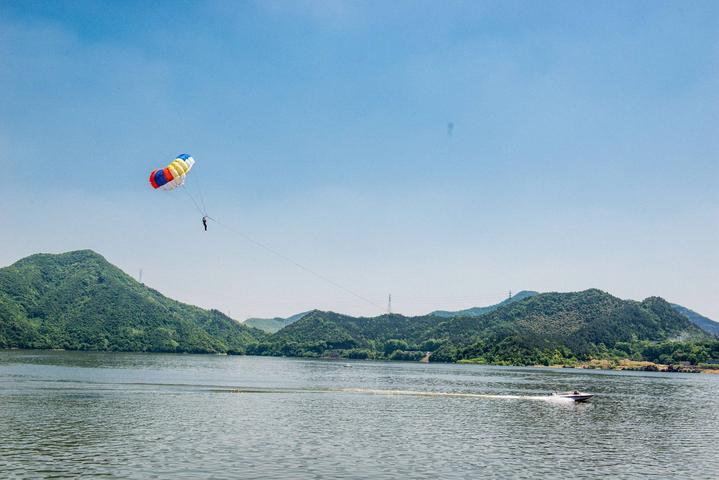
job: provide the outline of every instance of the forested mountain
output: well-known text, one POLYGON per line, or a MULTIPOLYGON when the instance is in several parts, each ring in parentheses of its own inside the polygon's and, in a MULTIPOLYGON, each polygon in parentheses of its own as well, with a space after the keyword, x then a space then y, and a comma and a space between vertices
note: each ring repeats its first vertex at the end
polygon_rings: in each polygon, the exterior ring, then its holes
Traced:
POLYGON ((268 333, 274 333, 287 326, 290 325, 300 319, 309 312, 302 312, 286 318, 279 317, 269 318, 249 318, 243 322, 247 326, 259 329, 268 333))
POLYGON ((670 304, 675 310, 688 318, 693 323, 706 332, 719 336, 719 323, 708 318, 692 310, 677 304, 670 304))
POLYGON ((209 311, 175 301, 139 283, 93 251, 84 250, 55 255, 49 254, 32 255, 0 270, 0 348, 55 348, 93 350, 185 352, 218 352, 243 353, 248 344, 264 337, 265 333, 240 324, 215 310, 209 311))
MULTIPOLYGON (((388 314, 373 318, 361 317, 357 318, 332 312, 311 311, 296 322, 271 336, 264 342, 254 347, 253 353, 263 354, 297 356, 320 356, 327 352, 338 350, 339 354, 357 358, 363 358, 383 356, 389 357, 395 350, 408 351, 410 343, 414 350, 422 350, 415 341, 423 336, 443 319, 431 316, 411 317, 395 314, 388 314)), ((422 357, 416 351, 411 357, 422 357)))
POLYGON ((653 296, 641 302, 622 300, 595 289, 581 292, 539 294, 506 304, 489 313, 476 317, 443 318, 435 316, 407 317, 400 315, 384 315, 373 318, 356 318, 331 312, 314 311, 250 349, 252 353, 278 355, 316 356, 333 355, 361 358, 386 358, 419 359, 425 351, 433 351, 431 359, 435 361, 454 361, 468 359, 479 359, 488 363, 508 363, 517 364, 561 362, 571 359, 601 358, 613 355, 638 356, 650 345, 665 341, 702 342, 710 338, 662 299, 653 296))
POLYGON ((179 352, 218 352, 320 357, 324 356, 416 360, 431 352, 430 361, 471 361, 500 364, 557 364, 601 358, 630 358, 664 362, 687 361, 694 363, 719 360, 719 342, 689 321, 687 313, 655 296, 641 302, 622 300, 596 289, 572 293, 544 293, 524 292, 480 315, 453 317, 430 315, 415 317, 391 314, 370 318, 357 318, 330 312, 314 311, 297 315, 298 319, 271 335, 236 322, 215 310, 208 311, 172 300, 139 283, 92 251, 86 250, 56 255, 44 254, 33 255, 0 270, 0 348, 56 348, 90 350, 179 352))
POLYGON ((548 355, 561 359, 569 357, 585 358, 606 356, 610 350, 629 349, 631 344, 638 341, 657 342, 672 340, 703 340, 709 337, 685 317, 674 310, 669 303, 659 297, 650 297, 641 302, 620 299, 595 288, 581 292, 541 294, 507 305, 480 317, 457 318, 439 325, 432 333, 433 337, 450 339, 435 354, 435 360, 454 360, 472 358, 484 358, 489 362, 514 362, 521 357, 537 363, 548 355))
MULTIPOLYGON (((446 318, 463 317, 477 317, 493 311, 502 306, 539 294, 539 292, 531 291, 520 291, 512 297, 494 305, 483 307, 475 307, 463 310, 455 311, 448 311, 438 310, 431 313, 430 315, 438 316, 446 318)), ((687 318, 694 324, 706 332, 715 335, 719 335, 719 323, 712 320, 692 310, 677 304, 671 304, 673 309, 687 318)))
POLYGON ((445 318, 460 317, 466 317, 479 316, 493 311, 502 306, 539 294, 539 292, 531 291, 525 291, 523 290, 497 304, 484 307, 473 307, 468 309, 456 311, 450 311, 438 310, 429 314, 431 315, 445 318))

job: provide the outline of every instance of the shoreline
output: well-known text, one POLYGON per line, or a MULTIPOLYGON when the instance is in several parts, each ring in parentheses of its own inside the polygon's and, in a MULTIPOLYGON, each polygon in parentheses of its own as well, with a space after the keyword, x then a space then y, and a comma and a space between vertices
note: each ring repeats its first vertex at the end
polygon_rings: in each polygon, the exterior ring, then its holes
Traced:
MULTIPOLYGON (((456 362, 450 362, 446 364, 521 367, 567 369, 578 369, 620 371, 638 371, 676 373, 690 373, 719 374, 719 365, 662 364, 648 361, 639 361, 627 359, 597 359, 569 364, 560 364, 544 365, 540 364, 528 365, 494 364, 488 363, 474 359, 464 359, 456 362)), ((323 356, 319 357, 254 355, 220 352, 171 352, 92 350, 70 350, 58 348, 44 349, 31 349, 14 347, 0 348, 0 352, 5 351, 31 351, 64 352, 107 353, 189 355, 215 355, 288 358, 309 359, 369 361, 420 363, 426 364, 435 363, 430 361, 431 355, 426 355, 421 359, 417 361, 382 359, 378 358, 368 359, 352 359, 344 357, 323 356)))
MULTIPOLYGON (((719 365, 710 367, 699 365, 671 364, 663 364, 647 361, 639 361, 627 359, 611 360, 613 359, 593 359, 593 360, 568 364, 539 365, 528 365, 534 368, 555 368, 600 370, 617 371, 641 371, 654 372, 677 373, 694 373, 719 374, 719 365)), ((468 359, 455 362, 459 364, 470 364, 493 365, 468 359)))

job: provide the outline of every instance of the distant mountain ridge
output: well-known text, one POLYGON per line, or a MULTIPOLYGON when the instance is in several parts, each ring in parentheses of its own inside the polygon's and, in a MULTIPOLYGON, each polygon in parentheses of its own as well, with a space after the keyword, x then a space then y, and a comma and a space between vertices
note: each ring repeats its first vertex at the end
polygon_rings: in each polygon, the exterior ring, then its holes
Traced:
POLYGON ((78 350, 97 350, 223 353, 244 353, 248 344, 265 337, 263 332, 240 324, 216 310, 206 310, 167 298, 158 292, 139 283, 93 251, 83 250, 59 254, 37 254, 23 259, 8 267, 0 268, 0 348, 60 348, 78 350))
POLYGON ((642 301, 623 300, 596 289, 591 289, 580 292, 562 293, 544 293, 512 303, 479 317, 459 317, 440 325, 433 334, 438 337, 449 337, 452 341, 436 352, 437 360, 446 359, 486 358, 491 362, 515 362, 522 358, 538 358, 548 354, 560 357, 573 356, 580 358, 603 357, 608 350, 625 348, 637 341, 653 342, 708 339, 708 335, 690 322, 687 318, 673 310, 669 303, 658 297, 650 297, 642 301))
POLYGON ((693 323, 706 332, 719 336, 719 323, 683 306, 676 304, 670 304, 675 310, 688 318, 693 323))
POLYGON ((481 358, 491 363, 532 364, 572 358, 589 358, 607 355, 620 355, 621 349, 644 348, 653 342, 674 341, 704 341, 710 337, 659 297, 651 297, 641 302, 623 300, 596 289, 581 292, 528 295, 523 299, 509 302, 483 315, 446 318, 430 315, 414 317, 392 314, 371 318, 357 318, 332 312, 313 311, 252 347, 250 353, 267 355, 314 356, 334 355, 355 358, 382 358, 416 360, 427 351, 433 351, 431 359, 435 361, 452 361, 481 358), (637 342, 648 342, 637 347, 637 342))
MULTIPOLYGON (((440 316, 444 318, 465 317, 477 317, 491 312, 502 306, 539 294, 539 292, 533 291, 521 291, 513 296, 497 304, 485 307, 475 307, 463 310, 455 311, 444 311, 440 310, 430 313, 430 315, 440 316)), ((671 307, 684 316, 701 329, 710 334, 719 336, 719 323, 708 318, 690 309, 680 305, 672 303, 671 307)))
POLYGON ((446 318, 465 316, 479 316, 493 311, 502 306, 539 294, 539 292, 533 291, 525 291, 523 290, 497 304, 484 307, 473 307, 468 309, 456 311, 451 311, 437 310, 430 313, 430 315, 446 318))
MULTIPOLYGON (((446 318, 461 316, 478 316, 493 311, 501 306, 538 294, 540 292, 528 291, 521 291, 511 297, 497 304, 484 307, 475 307, 464 310, 456 311, 449 311, 437 310, 428 315, 446 318)), ((268 333, 274 333, 294 323, 310 312, 305 312, 299 313, 286 318, 279 317, 269 318, 249 318, 243 322, 245 325, 260 329, 268 333)))
POLYGON ((274 333, 287 326, 290 325, 298 320, 308 313, 309 311, 299 313, 286 318, 279 317, 269 318, 248 318, 243 323, 247 326, 259 329, 268 333, 274 333))

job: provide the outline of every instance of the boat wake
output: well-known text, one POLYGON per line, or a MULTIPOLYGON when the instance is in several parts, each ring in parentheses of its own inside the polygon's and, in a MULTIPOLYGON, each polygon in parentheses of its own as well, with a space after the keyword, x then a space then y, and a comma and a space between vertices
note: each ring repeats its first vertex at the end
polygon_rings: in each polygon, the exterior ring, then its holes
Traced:
POLYGON ((570 404, 575 402, 570 399, 548 395, 538 395, 534 396, 526 395, 512 395, 490 394, 455 392, 444 392, 412 390, 386 389, 348 388, 306 389, 243 388, 221 389, 225 392, 250 394, 269 393, 333 393, 388 396, 436 397, 463 398, 490 399, 512 400, 535 401, 541 401, 555 403, 570 404))
POLYGON ((538 396, 522 395, 478 394, 480 393, 446 392, 418 391, 412 390, 392 390, 374 389, 352 388, 343 388, 336 391, 347 393, 353 393, 373 395, 402 396, 442 397, 473 398, 516 400, 543 401, 561 403, 573 403, 573 400, 565 398, 547 395, 538 396))
POLYGON ((222 385, 215 385, 184 383, 126 382, 93 382, 70 380, 50 380, 24 379, 29 383, 38 383, 42 385, 41 389, 48 390, 77 391, 87 391, 90 384, 95 391, 115 390, 120 387, 126 391, 132 386, 137 391, 153 390, 157 388, 168 388, 180 391, 207 391, 219 393, 252 394, 351 394, 387 396, 436 397, 490 399, 531 401, 540 401, 565 404, 570 403, 575 403, 573 399, 555 395, 521 395, 473 393, 391 389, 363 388, 350 387, 340 388, 324 388, 238 387, 222 385))

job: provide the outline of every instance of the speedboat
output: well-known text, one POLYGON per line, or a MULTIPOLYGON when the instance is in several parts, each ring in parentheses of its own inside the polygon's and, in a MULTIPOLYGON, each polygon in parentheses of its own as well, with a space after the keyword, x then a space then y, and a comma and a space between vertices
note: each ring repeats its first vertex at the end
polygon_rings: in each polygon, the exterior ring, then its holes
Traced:
POLYGON ((592 394, 580 392, 575 390, 576 391, 562 392, 553 392, 552 396, 562 398, 570 399, 576 402, 584 402, 595 396, 592 394))

